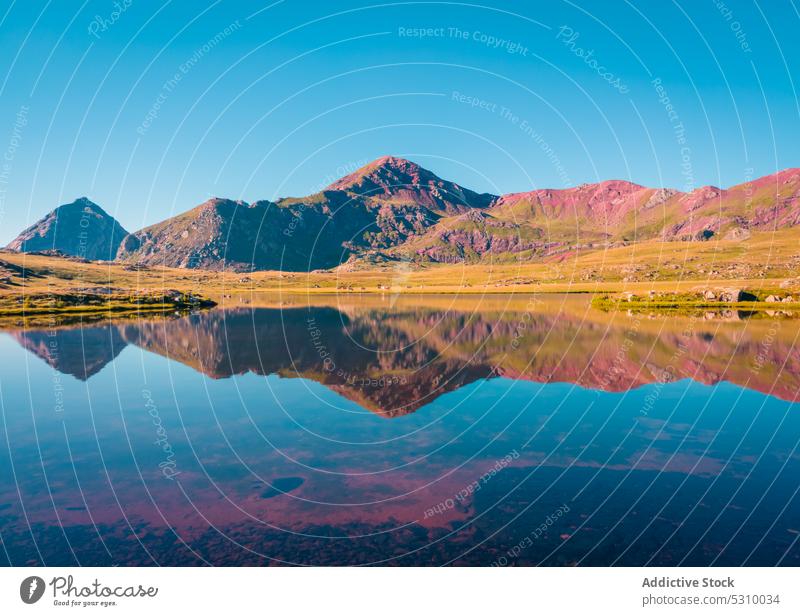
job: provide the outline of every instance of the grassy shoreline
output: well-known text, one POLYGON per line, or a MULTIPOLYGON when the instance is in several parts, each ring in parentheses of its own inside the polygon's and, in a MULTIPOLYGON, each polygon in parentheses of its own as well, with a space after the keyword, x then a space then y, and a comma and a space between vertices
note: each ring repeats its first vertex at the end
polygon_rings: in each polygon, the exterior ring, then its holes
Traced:
POLYGON ((107 294, 87 293, 83 294, 53 291, 49 293, 19 294, 14 295, 6 294, 0 296, 0 318, 57 316, 72 317, 99 315, 108 315, 179 312, 216 306, 214 301, 187 293, 173 292, 162 294, 147 293, 133 294, 107 294))
POLYGON ((707 252, 718 260, 722 257, 742 259, 741 246, 706 243, 646 243, 590 253, 576 253, 559 261, 439 265, 410 270, 386 268, 300 272, 257 271, 248 273, 131 266, 112 262, 92 262, 71 258, 0 250, 0 318, 21 316, 156 312, 195 308, 164 297, 179 294, 227 305, 257 305, 260 297, 271 296, 268 302, 327 296, 379 299, 429 295, 471 298, 549 294, 594 295, 592 306, 606 310, 800 310, 800 303, 763 303, 767 293, 800 298, 800 278, 795 278, 795 242, 780 243, 782 266, 749 265, 742 276, 724 275, 701 268, 696 271, 664 266, 664 260, 687 256, 686 263, 696 265, 707 252), (697 294, 719 287, 747 289, 760 301, 740 302, 703 301, 697 294), (625 274, 632 266, 645 273, 632 277, 625 274), (622 301, 622 295, 636 295, 635 300, 622 301))
POLYGON ((762 291, 756 293, 744 292, 748 299, 729 300, 725 298, 707 298, 702 295, 681 293, 669 294, 659 294, 652 297, 639 297, 629 294, 599 294, 594 296, 591 302, 592 307, 607 312, 616 311, 684 313, 725 310, 751 313, 771 311, 792 316, 794 311, 800 310, 800 301, 795 301, 789 294, 786 301, 778 299, 780 291, 762 291))

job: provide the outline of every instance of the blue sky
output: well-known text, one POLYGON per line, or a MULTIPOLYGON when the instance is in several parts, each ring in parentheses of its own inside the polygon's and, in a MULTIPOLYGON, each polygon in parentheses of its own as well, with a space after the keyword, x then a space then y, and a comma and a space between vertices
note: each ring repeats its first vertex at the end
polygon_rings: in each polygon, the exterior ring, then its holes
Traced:
POLYGON ((691 189, 707 184, 729 186, 800 163, 798 12, 789 0, 625 2, 564 1, 540 2, 380 2, 376 0, 251 2, 112 0, 1 1, 0 10, 0 238, 2 244, 57 205, 85 195, 112 213, 131 231, 193 207, 213 195, 252 200, 309 194, 341 174, 386 153, 411 158, 442 176, 479 191, 510 192, 621 178, 648 185, 691 189))

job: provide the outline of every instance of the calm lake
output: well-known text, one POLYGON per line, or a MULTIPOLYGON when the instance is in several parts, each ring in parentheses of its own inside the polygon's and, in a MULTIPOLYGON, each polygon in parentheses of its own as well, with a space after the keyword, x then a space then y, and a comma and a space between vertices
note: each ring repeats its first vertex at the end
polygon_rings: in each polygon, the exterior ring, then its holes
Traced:
POLYGON ((800 404, 800 320, 734 314, 691 317, 604 313, 590 308, 588 296, 388 297, 261 301, 180 317, 7 329, 0 334, 0 562, 7 565, 445 565, 800 565, 800 404))

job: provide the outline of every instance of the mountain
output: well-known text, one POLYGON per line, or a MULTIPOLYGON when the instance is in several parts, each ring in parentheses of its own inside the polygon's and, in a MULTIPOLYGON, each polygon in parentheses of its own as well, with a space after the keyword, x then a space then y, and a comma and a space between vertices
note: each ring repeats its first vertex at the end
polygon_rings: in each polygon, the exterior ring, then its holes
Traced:
POLYGON ((229 269, 236 271, 265 270, 305 271, 334 267, 367 250, 387 250, 417 236, 449 214, 471 211, 476 208, 487 208, 496 197, 478 194, 441 179, 408 160, 385 156, 315 194, 301 198, 283 198, 276 202, 260 201, 252 204, 215 198, 185 213, 132 234, 122 244, 118 256, 121 261, 186 268, 229 269))
POLYGON ((187 268, 222 269, 227 262, 232 268, 244 269, 246 264, 265 269, 277 269, 280 264, 281 252, 274 242, 276 227, 267 220, 267 214, 274 204, 263 202, 250 205, 241 201, 213 198, 189 211, 125 237, 118 254, 120 260, 134 261, 140 264, 187 268))
POLYGON ((800 168, 787 170, 724 190, 713 186, 706 186, 687 193, 671 189, 652 189, 621 181, 609 181, 562 190, 543 190, 503 196, 494 206, 493 212, 501 218, 532 220, 550 223, 552 232, 566 239, 577 238, 582 230, 589 239, 602 238, 623 241, 654 239, 689 241, 729 235, 728 239, 736 239, 736 230, 768 230, 798 225, 800 221, 800 168), (574 229, 559 228, 559 223, 573 223, 574 229))
POLYGON ((800 169, 789 169, 726 189, 706 186, 687 193, 667 188, 650 188, 620 179, 561 189, 542 189, 503 195, 480 194, 441 178, 406 159, 385 155, 312 195, 251 203, 215 197, 191 210, 125 237, 123 229, 97 206, 84 198, 58 209, 26 231, 9 246, 17 250, 56 249, 72 255, 119 260, 144 265, 241 271, 264 270, 307 271, 341 266, 357 268, 400 261, 412 264, 526 260, 540 259, 577 249, 590 250, 648 240, 667 241, 748 240, 752 234, 800 226, 800 169))
POLYGON ((132 234, 123 240, 117 259, 146 265, 240 271, 263 270, 305 271, 336 266, 350 255, 351 244, 367 245, 363 239, 364 229, 376 226, 375 219, 361 198, 352 202, 346 193, 326 191, 302 200, 285 199, 276 203, 261 201, 252 204, 224 199, 214 198, 185 213, 132 234))
POLYGON ((99 206, 83 196, 71 203, 60 206, 22 233, 8 245, 8 249, 25 252, 56 250, 68 255, 94 260, 113 260, 124 237, 128 234, 119 223, 99 206))
POLYGON ((438 262, 479 261, 484 258, 538 258, 575 248, 590 249, 648 240, 675 241, 705 241, 710 239, 747 240, 753 232, 765 232, 800 225, 800 169, 789 169, 724 190, 710 185, 687 193, 665 188, 653 189, 619 179, 565 189, 544 189, 501 196, 477 216, 472 213, 443 219, 424 234, 390 251, 390 255, 400 255, 407 259, 438 262))

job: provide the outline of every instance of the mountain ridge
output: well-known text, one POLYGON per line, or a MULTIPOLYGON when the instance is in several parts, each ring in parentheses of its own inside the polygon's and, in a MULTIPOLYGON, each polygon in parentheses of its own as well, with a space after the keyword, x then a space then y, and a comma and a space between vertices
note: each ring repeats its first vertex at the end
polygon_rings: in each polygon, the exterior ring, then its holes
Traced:
POLYGON ((686 193, 670 188, 651 188, 625 180, 608 180, 560 189, 538 189, 501 195, 475 192, 442 178, 410 160, 384 155, 311 195, 250 203, 215 197, 187 211, 133 233, 127 233, 118 222, 85 197, 55 209, 12 241, 8 248, 19 251, 59 250, 65 254, 151 266, 160 265, 178 268, 245 271, 264 270, 308 271, 398 260, 415 264, 537 259, 575 248, 590 249, 649 240, 672 241, 705 241, 711 239, 746 240, 755 232, 800 225, 800 168, 790 168, 724 189, 708 185, 686 193), (76 212, 91 216, 96 223, 86 232, 75 223, 76 212), (89 238, 91 249, 73 242, 82 233, 89 238), (61 218, 61 234, 54 222, 61 218))

